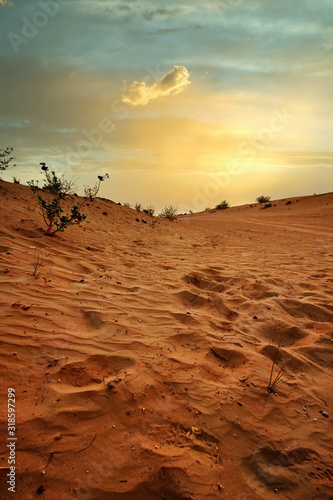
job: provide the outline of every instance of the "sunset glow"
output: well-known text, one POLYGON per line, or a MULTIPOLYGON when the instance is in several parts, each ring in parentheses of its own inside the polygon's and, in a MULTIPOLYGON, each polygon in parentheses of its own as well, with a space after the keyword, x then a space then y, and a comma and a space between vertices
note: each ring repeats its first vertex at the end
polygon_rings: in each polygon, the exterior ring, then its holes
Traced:
POLYGON ((2 147, 13 146, 18 167, 2 176, 7 181, 15 174, 24 182, 38 176, 38 164, 43 161, 58 171, 78 178, 78 192, 99 173, 110 172, 110 182, 103 185, 101 195, 122 202, 153 204, 158 208, 171 203, 182 211, 203 209, 225 199, 234 205, 253 201, 262 191, 275 198, 330 191, 332 186, 333 154, 331 134, 332 108, 333 5, 329 0, 296 2, 253 0, 169 3, 146 1, 42 1, 13 0, 0 2, 1 30, 1 99, 0 122, 2 147))

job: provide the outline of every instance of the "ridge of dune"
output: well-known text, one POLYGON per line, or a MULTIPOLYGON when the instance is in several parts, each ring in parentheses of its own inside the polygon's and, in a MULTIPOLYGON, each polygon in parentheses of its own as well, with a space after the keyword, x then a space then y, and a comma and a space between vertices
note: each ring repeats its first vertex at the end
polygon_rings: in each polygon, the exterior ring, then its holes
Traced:
MULTIPOLYGON (((87 221, 51 238, 43 235, 42 220, 30 188, 1 181, 2 216, 0 222, 0 297, 2 316, 0 335, 1 409, 6 408, 8 387, 14 387, 17 396, 16 499, 162 500, 207 499, 257 500, 261 499, 328 500, 333 498, 333 419, 332 373, 333 359, 332 194, 281 199, 266 210, 255 204, 218 211, 187 215, 172 223, 99 198, 85 207, 87 221), (266 392, 276 347, 280 346, 276 370, 283 368, 285 376, 276 394, 266 392), (38 277, 31 276, 36 250, 44 259, 38 277)), ((5 485, 8 453, 5 439, 0 440, 0 481, 5 485)), ((1 414, 1 436, 7 436, 6 413, 1 414)))

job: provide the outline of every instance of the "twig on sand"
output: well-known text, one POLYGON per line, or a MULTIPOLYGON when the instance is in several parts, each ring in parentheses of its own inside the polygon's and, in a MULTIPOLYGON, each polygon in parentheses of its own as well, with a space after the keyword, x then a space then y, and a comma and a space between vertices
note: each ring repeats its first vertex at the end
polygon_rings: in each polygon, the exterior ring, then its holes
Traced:
POLYGON ((48 460, 42 473, 45 474, 46 470, 46 469, 48 466, 50 462, 53 457, 53 455, 57 453, 61 453, 61 451, 51 451, 50 454, 50 456, 48 460))
POLYGON ((127 383, 132 381, 139 377, 139 375, 137 375, 131 379, 125 381, 125 384, 127 384, 127 383))
POLYGON ((92 439, 89 445, 84 448, 79 450, 79 451, 76 452, 77 454, 83 451, 84 451, 90 447, 95 439, 96 439, 97 435, 96 433, 95 435, 92 439))
POLYGON ((44 472, 45 471, 51 460, 55 452, 52 451, 50 454, 50 456, 45 466, 44 472))
POLYGON ((200 295, 201 292, 199 292, 190 300, 189 304, 192 304, 196 298, 200 295))
POLYGON ((227 363, 228 361, 227 359, 222 356, 212 347, 210 347, 211 350, 214 355, 219 359, 227 363))
POLYGON ((221 457, 221 444, 219 441, 217 448, 217 456, 216 463, 219 464, 221 462, 223 464, 221 457))

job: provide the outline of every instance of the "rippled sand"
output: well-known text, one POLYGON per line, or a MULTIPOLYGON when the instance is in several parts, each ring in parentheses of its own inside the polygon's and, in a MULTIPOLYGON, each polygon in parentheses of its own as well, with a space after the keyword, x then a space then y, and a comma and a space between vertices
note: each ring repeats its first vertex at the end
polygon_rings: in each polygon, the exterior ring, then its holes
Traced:
MULTIPOLYGON (((333 194, 279 200, 266 210, 257 204, 181 217, 176 223, 158 219, 98 198, 86 208, 87 222, 53 238, 44 236, 33 195, 27 187, 0 182, 2 205, 0 227, 1 328, 0 332, 1 408, 6 410, 8 386, 15 388, 17 397, 17 499, 141 500, 219 499, 242 500, 262 499, 323 500, 333 499, 333 394, 332 220, 333 194), (276 394, 267 393, 272 361, 280 345, 274 376, 283 367, 284 376, 276 394), (37 277, 32 276, 35 254, 38 250, 44 262, 37 277)), ((6 414, 1 412, 0 498, 14 498, 7 490, 6 414)))

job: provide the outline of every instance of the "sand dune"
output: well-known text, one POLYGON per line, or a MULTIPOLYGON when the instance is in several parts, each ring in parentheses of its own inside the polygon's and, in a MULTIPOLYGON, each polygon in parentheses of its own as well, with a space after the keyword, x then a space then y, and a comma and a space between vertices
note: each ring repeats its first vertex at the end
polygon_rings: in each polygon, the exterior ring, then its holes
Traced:
POLYGON ((17 397, 17 499, 144 500, 218 499, 243 500, 261 499, 324 500, 333 499, 333 377, 332 194, 277 200, 271 208, 256 204, 181 217, 175 222, 158 219, 98 198, 85 209, 88 221, 52 238, 43 235, 41 217, 28 187, 1 182, 2 214, 0 225, 1 293, 0 367, 2 380, 0 469, 1 499, 13 498, 6 490, 8 449, 6 411, 8 387, 14 387, 17 397), (284 368, 284 378, 276 394, 266 392, 272 363, 278 344, 277 369, 284 368), (44 263, 37 278, 32 275, 35 252, 39 251, 44 263))

